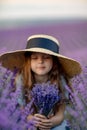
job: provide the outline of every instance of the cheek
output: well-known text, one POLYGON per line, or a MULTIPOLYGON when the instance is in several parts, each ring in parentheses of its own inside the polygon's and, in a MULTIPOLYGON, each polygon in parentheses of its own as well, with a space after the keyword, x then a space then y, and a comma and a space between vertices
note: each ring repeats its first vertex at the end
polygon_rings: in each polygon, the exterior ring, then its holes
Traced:
POLYGON ((35 63, 31 62, 31 70, 34 70, 35 66, 35 63))
POLYGON ((50 61, 47 65, 49 70, 51 70, 53 66, 53 61, 50 61))

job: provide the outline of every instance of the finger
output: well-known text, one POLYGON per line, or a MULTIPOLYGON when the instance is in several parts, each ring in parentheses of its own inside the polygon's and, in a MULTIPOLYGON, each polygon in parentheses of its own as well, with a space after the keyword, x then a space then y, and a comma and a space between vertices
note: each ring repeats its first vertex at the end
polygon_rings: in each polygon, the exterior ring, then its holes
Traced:
POLYGON ((41 119, 41 122, 44 124, 48 124, 46 125, 50 124, 51 124, 51 123, 50 119, 41 119))
POLYGON ((37 128, 38 126, 43 129, 50 129, 52 126, 52 122, 51 124, 50 120, 45 117, 45 118, 44 120, 44 116, 39 114, 35 114, 34 117, 34 123, 37 128))
POLYGON ((51 128, 51 127, 39 126, 39 129, 42 130, 50 130, 51 128))
POLYGON ((44 123, 40 120, 36 120, 39 118, 35 118, 35 120, 33 120, 33 123, 35 127, 39 127, 43 129, 50 129, 52 127, 52 123, 50 122, 44 123))
POLYGON ((53 112, 52 114, 50 114, 49 113, 48 118, 50 118, 54 116, 53 112))
POLYGON ((33 116, 43 119, 47 119, 46 116, 40 114, 36 114, 33 116))
POLYGON ((52 123, 45 123, 39 122, 39 124, 38 124, 40 128, 49 129, 52 127, 52 123))

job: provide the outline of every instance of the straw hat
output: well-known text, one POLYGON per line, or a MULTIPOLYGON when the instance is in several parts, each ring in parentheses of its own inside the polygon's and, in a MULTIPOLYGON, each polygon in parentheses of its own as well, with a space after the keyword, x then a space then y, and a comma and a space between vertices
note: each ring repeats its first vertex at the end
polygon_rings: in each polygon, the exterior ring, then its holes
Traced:
POLYGON ((19 68, 22 67, 23 64, 25 60, 24 59, 24 53, 27 52, 39 52, 52 55, 58 57, 58 59, 62 66, 66 74, 70 77, 72 77, 80 73, 81 71, 81 67, 79 63, 80 62, 78 62, 75 60, 67 57, 63 55, 59 54, 59 43, 57 39, 51 36, 47 35, 33 35, 29 37, 27 41, 27 44, 26 49, 13 51, 12 52, 8 52, 0 55, 0 62, 3 64, 1 65, 12 70, 15 67, 19 68))

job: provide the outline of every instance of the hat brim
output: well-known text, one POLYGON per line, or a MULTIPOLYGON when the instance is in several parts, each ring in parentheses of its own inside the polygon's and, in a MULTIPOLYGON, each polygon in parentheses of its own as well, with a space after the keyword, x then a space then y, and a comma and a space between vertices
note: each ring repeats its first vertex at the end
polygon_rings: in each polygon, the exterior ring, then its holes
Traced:
POLYGON ((46 49, 38 48, 29 48, 31 49, 27 49, 12 51, 8 52, 0 55, 0 61, 2 65, 3 66, 11 70, 12 70, 16 67, 17 68, 21 68, 23 65, 25 60, 24 55, 25 52, 38 52, 47 54, 52 55, 58 57, 58 59, 62 66, 65 72, 68 76, 72 78, 74 76, 81 73, 81 67, 79 62, 73 59, 67 57, 60 54, 56 54, 56 53, 46 49))

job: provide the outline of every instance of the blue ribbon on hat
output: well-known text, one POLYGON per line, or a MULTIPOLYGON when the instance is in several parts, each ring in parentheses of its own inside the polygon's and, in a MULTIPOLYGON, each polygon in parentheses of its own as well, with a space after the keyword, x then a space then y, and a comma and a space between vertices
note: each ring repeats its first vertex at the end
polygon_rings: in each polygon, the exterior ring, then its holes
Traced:
POLYGON ((33 48, 42 48, 52 51, 56 53, 59 53, 59 46, 56 44, 57 43, 49 39, 43 38, 39 38, 41 37, 37 38, 34 38, 29 40, 27 43, 26 49, 33 48))

